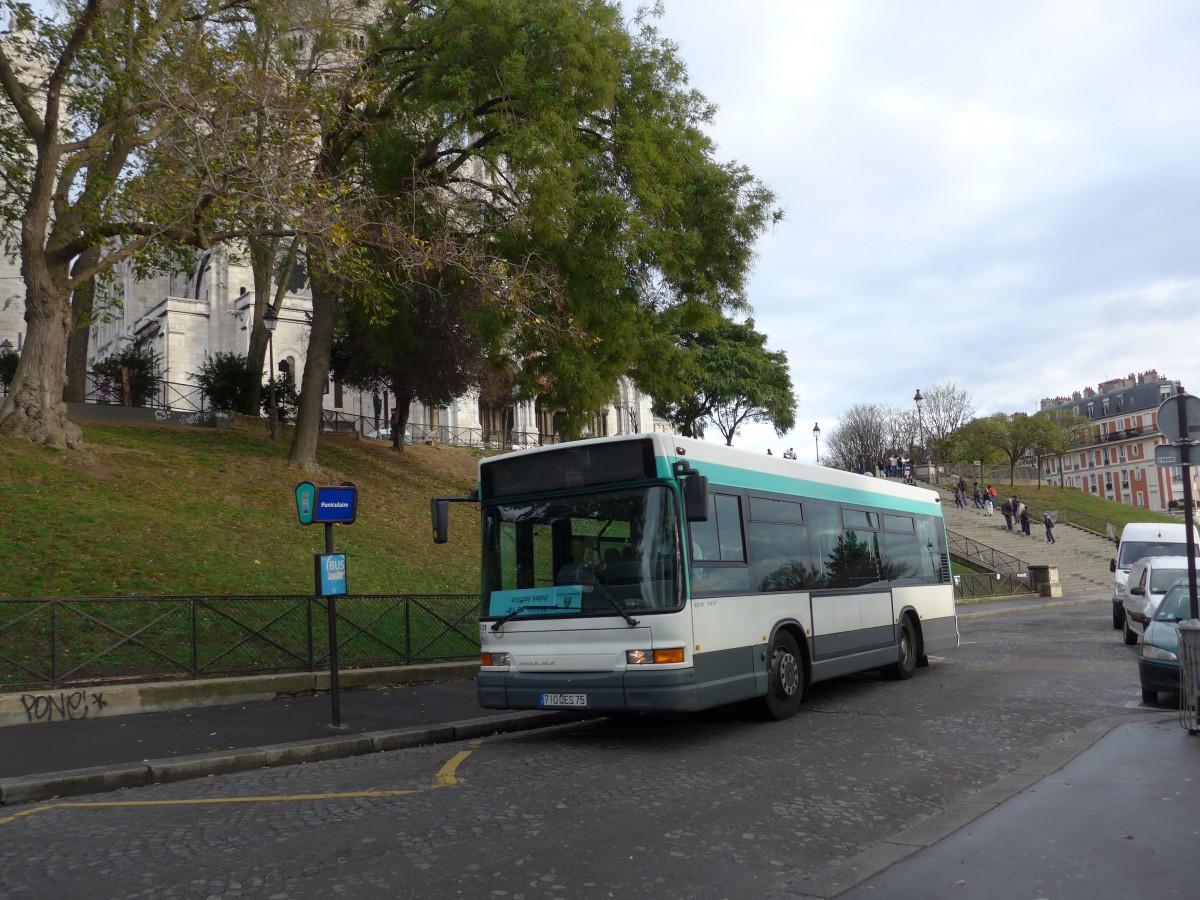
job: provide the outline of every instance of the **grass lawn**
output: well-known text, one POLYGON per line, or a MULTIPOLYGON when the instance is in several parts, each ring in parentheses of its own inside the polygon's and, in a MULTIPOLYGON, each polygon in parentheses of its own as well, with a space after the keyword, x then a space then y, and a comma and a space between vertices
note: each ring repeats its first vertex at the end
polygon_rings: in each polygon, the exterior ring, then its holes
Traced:
POLYGON ((401 454, 387 444, 348 436, 323 436, 317 456, 325 477, 310 477, 287 462, 288 440, 273 443, 256 429, 221 430, 156 426, 81 423, 89 453, 62 452, 11 442, 0 444, 0 507, 3 511, 4 566, 0 568, 0 597, 177 594, 312 594, 313 554, 324 550, 324 526, 300 526, 295 512, 294 487, 303 480, 325 485, 353 481, 360 490, 356 524, 334 527, 335 550, 348 555, 348 586, 352 593, 476 593, 479 586, 479 516, 471 504, 451 505, 451 542, 435 546, 430 535, 429 498, 435 495, 464 496, 475 485, 478 456, 470 450, 410 444, 401 454))

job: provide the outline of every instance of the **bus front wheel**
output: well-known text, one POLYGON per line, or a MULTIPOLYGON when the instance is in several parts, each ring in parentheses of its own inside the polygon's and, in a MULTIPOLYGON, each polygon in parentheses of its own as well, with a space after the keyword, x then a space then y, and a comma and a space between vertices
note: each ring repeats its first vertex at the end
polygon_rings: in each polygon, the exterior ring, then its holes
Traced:
POLYGON ((798 711, 803 696, 805 676, 803 663, 796 640, 791 633, 781 629, 773 640, 768 658, 768 687, 764 702, 764 710, 769 719, 782 720, 790 717, 798 711))

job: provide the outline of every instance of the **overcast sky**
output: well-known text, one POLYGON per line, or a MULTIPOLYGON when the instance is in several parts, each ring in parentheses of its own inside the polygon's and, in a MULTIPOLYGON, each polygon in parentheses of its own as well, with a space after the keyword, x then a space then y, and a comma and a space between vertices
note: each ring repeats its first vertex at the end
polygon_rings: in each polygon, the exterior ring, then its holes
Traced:
POLYGON ((814 460, 813 423, 828 434, 846 409, 861 402, 911 407, 915 389, 950 382, 972 394, 977 414, 1037 410, 1040 400, 1153 368, 1200 394, 1200 4, 1190 0, 1008 0, 1001 4, 952 0, 666 0, 660 31, 678 44, 694 86, 720 107, 711 131, 721 159, 742 161, 777 193, 787 220, 763 239, 748 297, 770 348, 786 350, 798 402, 796 431, 780 440, 765 426, 747 426, 734 445, 761 451, 794 447, 800 460, 814 460))

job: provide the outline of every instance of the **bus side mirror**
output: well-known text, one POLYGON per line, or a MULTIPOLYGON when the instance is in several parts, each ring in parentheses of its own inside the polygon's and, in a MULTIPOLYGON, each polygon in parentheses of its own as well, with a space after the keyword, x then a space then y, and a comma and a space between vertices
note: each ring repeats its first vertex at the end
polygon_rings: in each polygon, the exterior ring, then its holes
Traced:
POLYGON ((691 474, 684 479, 683 486, 685 513, 688 522, 700 522, 707 521, 709 484, 707 477, 699 474, 691 474))
POLYGON ((1116 563, 1115 559, 1110 559, 1110 572, 1115 573, 1116 571, 1116 563))
POLYGON ((432 498, 431 503, 431 514, 434 543, 443 544, 447 542, 448 538, 449 506, 449 500, 442 498, 432 498))

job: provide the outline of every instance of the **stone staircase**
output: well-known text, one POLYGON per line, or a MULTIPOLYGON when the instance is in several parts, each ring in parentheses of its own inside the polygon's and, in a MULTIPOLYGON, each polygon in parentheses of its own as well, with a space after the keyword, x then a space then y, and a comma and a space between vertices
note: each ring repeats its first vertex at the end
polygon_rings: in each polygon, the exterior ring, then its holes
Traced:
MULTIPOLYGON (((1111 596, 1114 578, 1109 569, 1109 561, 1114 557, 1116 548, 1111 541, 1092 532, 1067 524, 1057 524, 1054 530, 1056 544, 1049 544, 1045 539, 1045 531, 1040 515, 1031 522, 1031 537, 1025 537, 1016 521, 1012 532, 1006 531, 1004 518, 998 506, 991 518, 969 502, 967 510, 956 508, 952 491, 939 485, 938 490, 942 499, 943 513, 947 529, 1033 565, 1057 566, 1064 597, 1099 595, 1111 596)), ((998 492, 998 501, 1002 504, 1005 493, 1019 493, 1019 489, 1009 489, 1007 485, 994 485, 998 492)))

